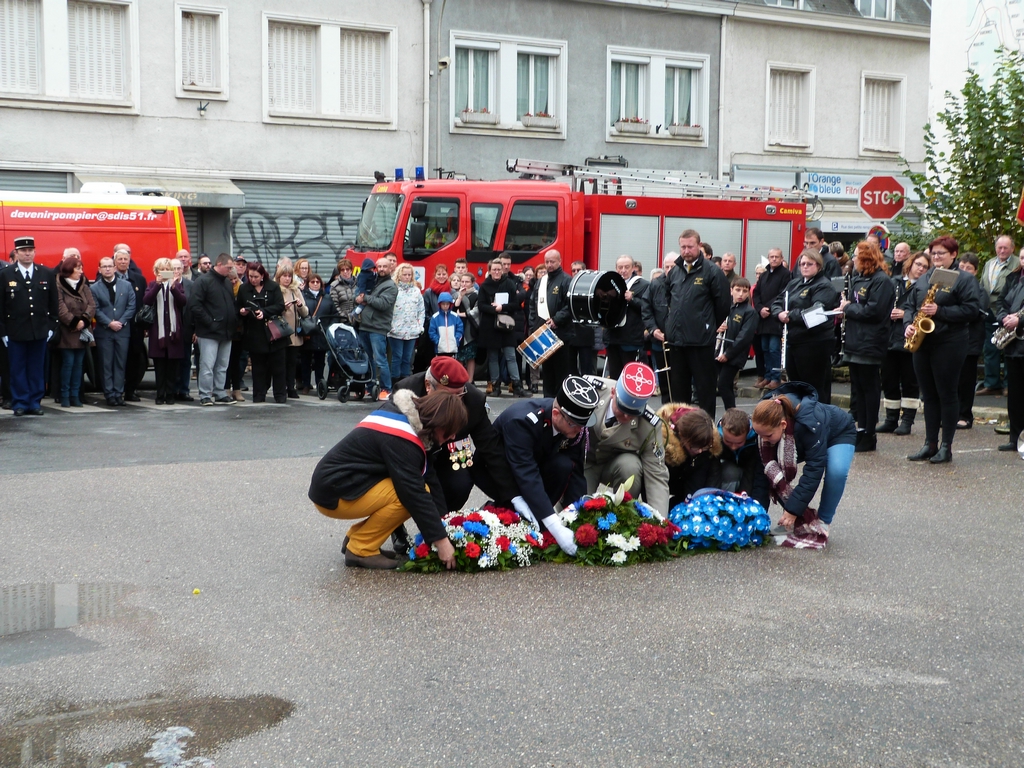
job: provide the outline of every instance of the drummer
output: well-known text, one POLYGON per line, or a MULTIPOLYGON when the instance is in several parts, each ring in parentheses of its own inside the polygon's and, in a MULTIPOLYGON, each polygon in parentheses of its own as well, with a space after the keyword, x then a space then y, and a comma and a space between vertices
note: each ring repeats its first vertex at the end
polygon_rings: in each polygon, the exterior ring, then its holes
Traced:
POLYGON ((561 253, 553 248, 544 254, 545 273, 539 278, 536 290, 531 290, 529 298, 529 329, 536 330, 545 326, 561 340, 562 346, 545 358, 542 364, 543 390, 545 398, 554 398, 558 393, 561 384, 570 371, 570 346, 574 339, 575 329, 570 308, 570 289, 571 277, 561 269, 561 253))
POLYGON ((493 424, 502 437, 507 461, 521 496, 513 500, 514 509, 525 517, 542 523, 567 554, 575 555, 576 547, 572 531, 563 525, 555 513, 554 505, 573 503, 588 492, 584 469, 589 437, 588 427, 595 423, 594 412, 599 403, 599 391, 588 379, 576 375, 565 378, 555 398, 536 399, 515 402, 499 415, 493 424))
POLYGON ((587 377, 598 389, 600 399, 595 409, 596 422, 593 428, 593 439, 585 470, 588 492, 593 493, 601 483, 615 488, 633 477, 632 494, 642 494, 645 501, 664 515, 669 511, 669 474, 664 460, 665 448, 659 417, 646 403, 654 393, 656 377, 652 368, 638 362, 629 362, 624 367, 617 381, 598 377, 587 377))

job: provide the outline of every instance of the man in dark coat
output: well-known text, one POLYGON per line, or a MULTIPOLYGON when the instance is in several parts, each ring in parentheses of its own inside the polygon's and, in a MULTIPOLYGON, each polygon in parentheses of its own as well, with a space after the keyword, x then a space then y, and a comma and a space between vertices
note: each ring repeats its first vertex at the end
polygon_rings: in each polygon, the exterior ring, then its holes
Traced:
POLYGON ((760 319, 759 332, 764 355, 765 371, 764 378, 755 383, 758 388, 776 389, 780 384, 782 324, 771 313, 771 306, 778 295, 785 290, 791 279, 791 272, 783 263, 783 253, 781 248, 772 248, 767 252, 768 266, 756 282, 753 291, 754 308, 760 319))
POLYGON ((664 274, 651 280, 643 298, 642 311, 643 323, 651 342, 651 350, 655 369, 658 374, 662 403, 667 404, 673 402, 666 355, 664 345, 668 314, 668 306, 666 296, 668 275, 675 267, 679 255, 671 252, 663 258, 664 274))
POLYGON ((44 369, 47 343, 58 327, 58 296, 53 274, 45 267, 34 264, 35 252, 34 237, 19 237, 14 240, 16 262, 0 271, 0 338, 8 351, 12 405, 15 416, 43 415, 41 403, 45 390, 44 369))
POLYGON ((623 255, 616 260, 616 272, 626 281, 627 289, 625 296, 627 304, 626 317, 623 325, 608 329, 606 334, 607 342, 607 369, 603 377, 612 380, 617 380, 625 364, 638 359, 643 349, 645 338, 643 311, 644 299, 650 283, 638 275, 634 275, 635 263, 631 256, 623 255))
MULTIPOLYGON (((135 391, 144 377, 148 367, 148 355, 146 350, 144 334, 145 328, 139 323, 134 321, 134 315, 129 323, 130 337, 125 368, 123 401, 136 402, 141 400, 135 391)), ((134 305, 136 313, 142 307, 144 294, 148 286, 146 278, 132 259, 130 247, 124 243, 118 243, 114 248, 115 279, 125 280, 131 285, 134 293, 134 305)))
POLYGON ((552 398, 557 395, 570 369, 569 348, 574 340, 575 328, 570 310, 569 295, 570 276, 563 271, 561 265, 561 254, 553 249, 546 252, 544 257, 546 273, 538 282, 536 290, 530 293, 530 330, 535 330, 546 324, 564 344, 542 364, 543 393, 546 398, 552 398))
POLYGON ((516 396, 523 396, 515 349, 516 337, 515 308, 522 300, 519 283, 510 275, 504 274, 502 264, 498 258, 490 261, 488 275, 481 285, 477 302, 480 318, 477 340, 478 345, 487 350, 488 375, 493 396, 500 396, 501 386, 501 360, 512 382, 513 391, 516 396))
POLYGON ((227 254, 221 254, 217 257, 215 266, 196 280, 189 298, 187 310, 199 348, 199 366, 197 380, 200 398, 226 402, 227 394, 225 387, 231 347, 231 339, 236 329, 238 317, 233 289, 228 277, 232 266, 231 257, 227 254))

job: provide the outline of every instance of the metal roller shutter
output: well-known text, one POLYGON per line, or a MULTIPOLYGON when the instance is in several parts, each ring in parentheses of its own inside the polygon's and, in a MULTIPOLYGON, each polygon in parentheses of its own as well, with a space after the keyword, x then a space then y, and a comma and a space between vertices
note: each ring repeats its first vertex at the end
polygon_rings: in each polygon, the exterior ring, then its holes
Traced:
POLYGON ((197 263, 200 250, 201 237, 200 232, 200 209, 196 208, 184 208, 183 206, 182 211, 188 237, 188 250, 193 256, 193 264, 197 263))
POLYGON ((785 221, 748 221, 747 228, 747 250, 745 267, 741 266, 744 275, 753 284, 756 278, 756 267, 762 257, 767 257, 768 250, 774 248, 781 248, 784 256, 784 263, 788 265, 790 256, 789 252, 792 240, 792 223, 785 221))
POLYGON ((308 258, 314 270, 327 278, 331 275, 337 262, 354 242, 363 205, 372 185, 343 185, 279 182, 233 181, 245 194, 246 208, 232 210, 231 233, 233 254, 260 261, 272 272, 279 258, 287 256, 293 260, 308 258))
POLYGON ((614 271, 617 259, 624 254, 642 262, 648 271, 658 265, 658 247, 660 220, 658 216, 646 216, 607 214, 601 214, 599 266, 597 268, 604 271, 614 271))
POLYGON ((68 173, 53 173, 22 171, 0 170, 0 189, 21 191, 51 193, 68 193, 68 173))

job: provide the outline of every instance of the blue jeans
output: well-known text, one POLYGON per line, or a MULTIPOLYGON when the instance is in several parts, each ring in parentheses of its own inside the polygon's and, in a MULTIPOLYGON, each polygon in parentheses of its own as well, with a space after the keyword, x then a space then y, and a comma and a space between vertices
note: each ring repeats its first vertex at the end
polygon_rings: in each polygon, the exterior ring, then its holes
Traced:
POLYGON ((82 379, 85 348, 79 349, 61 349, 62 362, 61 367, 61 397, 62 401, 72 398, 77 399, 79 398, 82 379))
POLYGON ((508 375, 512 376, 512 382, 518 384, 520 380, 518 368, 516 364, 515 353, 515 347, 508 346, 499 348, 487 348, 487 355, 490 378, 492 382, 501 383, 501 362, 504 362, 508 375))
POLYGON ((761 335, 761 343, 764 356, 764 365, 765 369, 764 378, 769 381, 780 381, 781 355, 781 337, 774 335, 761 335))
POLYGON ((406 340, 388 337, 392 354, 390 371, 391 379, 397 381, 411 375, 413 357, 417 340, 416 338, 406 340))
POLYGON ((838 444, 827 448, 827 465, 824 475, 818 513, 819 520, 827 524, 831 523, 844 491, 850 467, 854 458, 855 446, 851 444, 838 444))
POLYGON ((387 357, 387 337, 383 334, 360 331, 359 336, 360 342, 372 362, 374 374, 380 386, 384 390, 390 391, 392 386, 391 372, 387 357))

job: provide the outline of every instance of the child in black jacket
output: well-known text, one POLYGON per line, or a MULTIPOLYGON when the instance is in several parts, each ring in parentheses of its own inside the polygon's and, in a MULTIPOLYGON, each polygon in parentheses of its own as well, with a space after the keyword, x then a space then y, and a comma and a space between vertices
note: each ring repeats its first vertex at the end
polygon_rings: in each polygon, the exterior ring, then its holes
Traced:
POLYGON ((719 335, 724 331, 724 342, 716 359, 719 368, 718 385, 718 392, 726 409, 735 408, 734 382, 737 374, 744 366, 758 326, 758 316, 750 303, 750 284, 746 278, 737 278, 732 282, 731 291, 733 303, 728 317, 719 328, 719 335))

